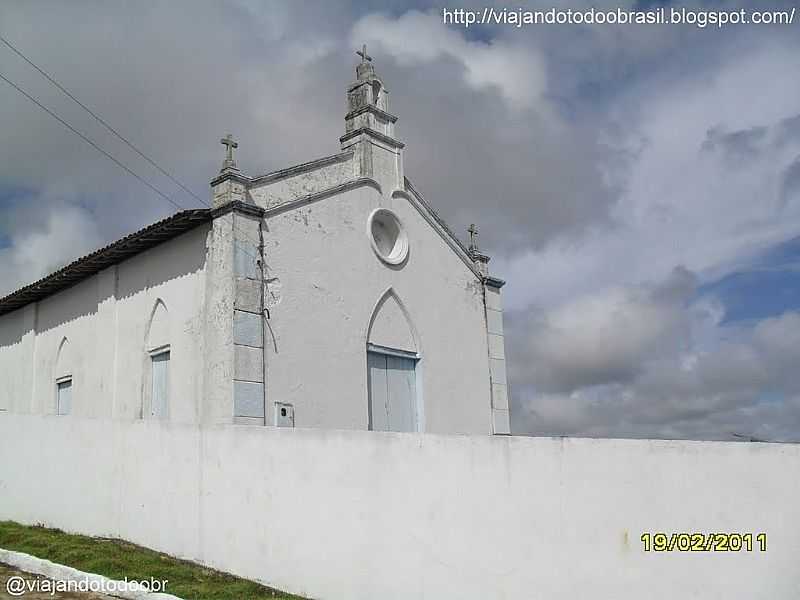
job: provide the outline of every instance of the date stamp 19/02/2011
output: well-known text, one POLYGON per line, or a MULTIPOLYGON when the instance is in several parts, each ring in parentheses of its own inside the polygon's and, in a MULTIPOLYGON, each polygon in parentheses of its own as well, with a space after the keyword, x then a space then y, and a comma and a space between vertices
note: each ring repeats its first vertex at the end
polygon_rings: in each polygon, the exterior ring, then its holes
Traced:
POLYGON ((645 552, 741 552, 765 552, 767 548, 767 533, 715 533, 689 532, 673 533, 669 534, 661 532, 650 533, 644 532, 640 538, 645 552))

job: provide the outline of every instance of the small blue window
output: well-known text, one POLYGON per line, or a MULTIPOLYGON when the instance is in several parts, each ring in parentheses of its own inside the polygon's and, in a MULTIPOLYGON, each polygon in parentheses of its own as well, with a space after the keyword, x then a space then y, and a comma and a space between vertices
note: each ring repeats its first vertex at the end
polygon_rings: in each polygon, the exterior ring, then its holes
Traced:
POLYGON ((72 378, 68 378, 57 382, 57 415, 67 415, 71 413, 72 395, 72 378))
POLYGON ((168 350, 151 355, 152 373, 152 384, 151 407, 150 413, 153 418, 167 418, 168 414, 169 367, 170 357, 170 353, 168 350))

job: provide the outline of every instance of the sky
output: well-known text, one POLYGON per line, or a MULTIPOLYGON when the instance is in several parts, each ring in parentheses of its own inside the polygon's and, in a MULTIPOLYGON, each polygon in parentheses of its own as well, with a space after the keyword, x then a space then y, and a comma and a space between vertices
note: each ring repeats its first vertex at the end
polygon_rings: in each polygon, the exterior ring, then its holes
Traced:
MULTIPOLYGON (((338 152, 343 126, 346 85, 354 79, 355 52, 364 42, 391 94, 398 135, 406 144, 406 174, 456 232, 478 223, 481 249, 492 256, 491 274, 504 279, 506 341, 514 434, 800 441, 800 179, 800 18, 784 26, 597 25, 463 26, 442 23, 442 6, 419 2, 239 2, 0 2, 0 34, 199 196, 206 199, 225 152, 218 140, 229 131, 240 141, 236 159, 245 173, 256 175, 338 152)), ((175 211, 173 207, 0 80, 0 296, 41 277, 64 263, 175 211)), ((187 209, 201 205, 116 139, 1 43, 0 72, 187 209)), ((789 5, 713 2, 693 9, 781 9, 789 5)), ((597 2, 594 6, 627 9, 634 4, 597 2)))

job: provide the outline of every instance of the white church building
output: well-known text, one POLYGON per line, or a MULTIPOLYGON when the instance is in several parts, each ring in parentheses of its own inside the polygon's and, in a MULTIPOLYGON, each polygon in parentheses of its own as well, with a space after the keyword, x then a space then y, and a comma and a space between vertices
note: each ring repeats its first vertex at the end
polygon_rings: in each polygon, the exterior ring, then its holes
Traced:
POLYGON ((395 133, 396 116, 389 112, 389 93, 363 49, 356 80, 347 88, 347 109, 340 153, 263 175, 249 177, 235 166, 233 137, 222 139, 228 150, 220 174, 211 181, 212 207, 183 211, 117 241, 0 300, 0 412, 123 420, 167 420, 175 423, 272 425, 285 427, 488 434, 510 434, 501 301, 503 281, 488 275, 488 259, 473 242, 465 248, 404 174, 404 146, 395 133))

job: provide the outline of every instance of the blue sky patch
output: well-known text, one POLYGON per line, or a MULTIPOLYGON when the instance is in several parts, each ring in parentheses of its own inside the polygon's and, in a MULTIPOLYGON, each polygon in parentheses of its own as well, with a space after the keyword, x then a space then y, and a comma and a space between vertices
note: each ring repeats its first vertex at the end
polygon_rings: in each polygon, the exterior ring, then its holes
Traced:
POLYGON ((720 299, 726 307, 726 313, 723 324, 746 321, 754 321, 780 315, 785 312, 800 309, 800 236, 775 247, 766 253, 754 264, 749 268, 740 270, 701 287, 699 291, 700 295, 711 294, 720 299))

